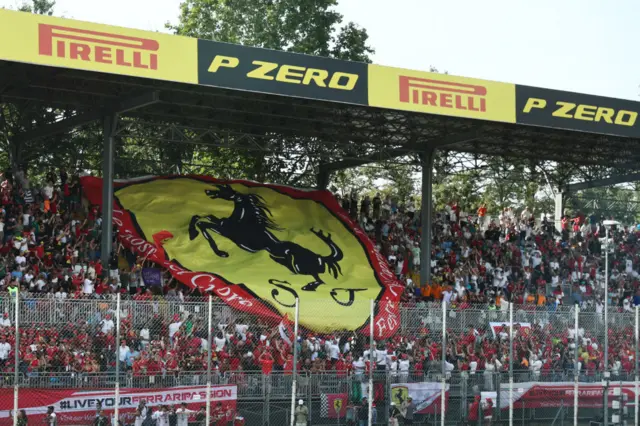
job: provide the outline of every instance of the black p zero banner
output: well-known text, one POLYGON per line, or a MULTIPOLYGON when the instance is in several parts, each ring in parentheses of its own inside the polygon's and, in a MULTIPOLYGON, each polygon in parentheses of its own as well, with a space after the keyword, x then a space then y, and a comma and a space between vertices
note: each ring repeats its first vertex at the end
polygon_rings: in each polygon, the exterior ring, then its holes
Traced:
POLYGON ((532 87, 516 85, 516 123, 522 124, 613 135, 631 137, 640 137, 640 126, 638 118, 640 111, 640 103, 632 101, 532 87))
POLYGON ((204 40, 198 40, 198 84, 234 89, 354 104, 368 105, 368 80, 367 64, 250 47, 204 40))

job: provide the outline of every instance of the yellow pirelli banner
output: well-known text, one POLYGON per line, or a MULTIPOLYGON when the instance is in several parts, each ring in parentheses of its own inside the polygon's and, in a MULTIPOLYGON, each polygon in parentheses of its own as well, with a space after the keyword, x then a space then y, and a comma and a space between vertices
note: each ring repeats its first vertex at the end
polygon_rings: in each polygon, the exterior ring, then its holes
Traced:
POLYGON ((188 83, 197 83, 197 39, 123 28, 0 9, 0 39, 5 40, 0 45, 0 60, 13 61, 26 63, 148 78, 188 83))
POLYGON ((516 118, 515 97, 515 85, 435 73, 424 72, 374 65, 368 65, 368 88, 369 106, 442 115, 515 123, 516 118))

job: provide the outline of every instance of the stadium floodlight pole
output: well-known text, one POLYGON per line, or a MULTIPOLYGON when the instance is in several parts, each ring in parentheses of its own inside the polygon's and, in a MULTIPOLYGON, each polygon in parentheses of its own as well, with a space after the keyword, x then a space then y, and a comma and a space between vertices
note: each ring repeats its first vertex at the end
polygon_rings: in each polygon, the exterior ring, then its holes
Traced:
POLYGON ((608 400, 609 376, 610 376, 608 359, 609 345, 608 307, 608 295, 609 273, 609 264, 608 260, 609 248, 609 229, 613 226, 620 225, 620 222, 612 220, 604 220, 603 223, 605 227, 605 264, 604 313, 605 330, 604 343, 604 377, 605 381, 604 400, 604 425, 608 426, 609 421, 608 416, 608 400))
MULTIPOLYGON (((510 302, 509 307, 509 426, 513 426, 514 403, 513 392, 513 327, 513 303, 510 302)), ((498 394, 502 390, 498 389, 498 394)))
POLYGON ((441 391, 441 426, 445 426, 445 407, 446 385, 446 311, 447 305, 443 298, 442 303, 442 368, 441 391))
POLYGON ((14 426, 18 426, 19 390, 19 352, 20 345, 19 322, 19 299, 20 295, 19 292, 15 292, 14 323, 15 327, 14 358, 14 395, 13 418, 13 422, 14 426))
POLYGON ((374 327, 374 313, 375 303, 373 299, 371 299, 370 304, 370 352, 369 359, 370 357, 369 370, 368 397, 368 423, 369 425, 373 424, 373 371, 375 367, 374 354, 375 354, 374 327))
POLYGON ((121 314, 121 295, 118 291, 116 298, 116 350, 116 369, 115 392, 115 402, 114 417, 117 425, 119 421, 119 406, 120 384, 120 340, 121 314))
POLYGON ((638 319, 638 309, 640 306, 636 305, 636 350, 636 354, 633 360, 636 365, 634 369, 636 373, 635 382, 635 388, 634 403, 635 401, 634 408, 635 406, 634 415, 635 421, 636 422, 632 423, 638 426, 638 402, 640 402, 640 396, 638 396, 638 392, 640 392, 638 381, 638 345, 640 345, 640 332, 638 331, 638 327, 640 323, 638 319))
POLYGON ((575 332, 574 343, 575 346, 574 351, 574 426, 578 426, 578 404, 579 382, 579 372, 578 349, 578 337, 579 315, 579 305, 575 303, 574 322, 574 328, 575 332))
POLYGON ((292 382, 291 411, 290 426, 295 426, 295 404, 297 389, 297 361, 298 353, 297 344, 299 328, 299 298, 296 298, 295 306, 294 319, 294 324, 293 349, 292 382))
POLYGON ((213 347, 212 324, 212 296, 210 293, 208 300, 208 342, 207 371, 207 377, 206 400, 206 424, 209 426, 211 418, 211 387, 212 355, 213 347))

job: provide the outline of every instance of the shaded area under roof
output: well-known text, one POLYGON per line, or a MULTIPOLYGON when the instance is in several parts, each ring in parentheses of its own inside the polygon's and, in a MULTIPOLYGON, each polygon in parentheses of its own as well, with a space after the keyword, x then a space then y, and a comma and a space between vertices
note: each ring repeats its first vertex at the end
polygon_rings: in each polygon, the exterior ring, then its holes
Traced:
POLYGON ((21 105, 49 106, 75 111, 79 114, 90 112, 99 113, 106 105, 141 94, 158 91, 160 102, 122 115, 142 118, 145 122, 161 126, 170 123, 187 128, 261 136, 271 134, 284 138, 314 138, 338 149, 330 160, 348 167, 357 163, 343 160, 375 155, 377 149, 391 151, 396 155, 419 152, 435 147, 462 152, 535 160, 548 160, 585 165, 595 165, 634 169, 640 161, 640 139, 595 134, 392 110, 231 90, 76 70, 0 61, 0 100, 21 105))

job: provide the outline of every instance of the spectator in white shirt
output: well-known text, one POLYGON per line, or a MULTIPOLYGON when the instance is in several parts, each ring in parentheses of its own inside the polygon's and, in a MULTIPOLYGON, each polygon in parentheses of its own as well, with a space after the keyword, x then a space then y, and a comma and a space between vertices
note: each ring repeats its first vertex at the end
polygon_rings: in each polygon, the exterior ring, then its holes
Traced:
POLYGON ((5 312, 2 318, 0 318, 0 327, 11 327, 11 322, 9 318, 9 314, 5 312))
POLYGON ((532 371, 534 379, 538 379, 543 365, 542 361, 535 355, 531 355, 530 366, 530 370, 532 371))
POLYGON ((106 315, 104 319, 101 322, 101 329, 102 333, 106 335, 107 334, 112 330, 116 327, 115 326, 114 322, 111 318, 111 315, 106 315))
POLYGON ((119 352, 119 359, 121 363, 125 363, 126 360, 129 353, 131 353, 130 349, 127 345, 125 340, 122 340, 119 349, 118 354, 119 352))
POLYGON ((218 332, 214 337, 215 351, 218 352, 223 350, 226 344, 226 340, 222 332, 218 332))
POLYGON ((159 410, 154 412, 152 415, 152 419, 156 421, 156 426, 169 426, 168 407, 163 405, 164 406, 161 406, 159 410))
POLYGON ((176 410, 177 420, 177 426, 188 426, 188 420, 190 415, 194 413, 196 413, 196 411, 190 410, 187 408, 187 404, 188 403, 184 402, 180 405, 182 406, 176 410))
POLYGON ((94 290, 94 285, 93 281, 86 277, 83 282, 83 293, 86 294, 93 294, 94 290))
POLYGON ((357 360, 352 362, 353 369, 356 376, 357 377, 361 376, 365 373, 366 364, 363 359, 363 357, 359 357, 357 360))
POLYGON ((144 325, 142 329, 140 331, 140 335, 141 343, 144 350, 149 344, 150 340, 150 331, 148 325, 144 325))
POLYGON ((178 314, 174 315, 173 321, 169 326, 169 330, 168 328, 170 340, 171 339, 172 339, 174 335, 180 328, 183 322, 181 320, 180 322, 180 317, 178 314))
POLYGON ((379 370, 386 371, 386 363, 387 353, 385 350, 381 350, 377 349, 379 350, 375 350, 376 360, 377 369, 379 370))
POLYGON ((340 351, 338 339, 333 339, 331 340, 326 342, 326 349, 332 361, 336 362, 339 358, 340 351))
POLYGON ((11 349, 11 345, 7 342, 5 337, 0 337, 0 367, 4 367, 6 362, 7 362, 11 349))

